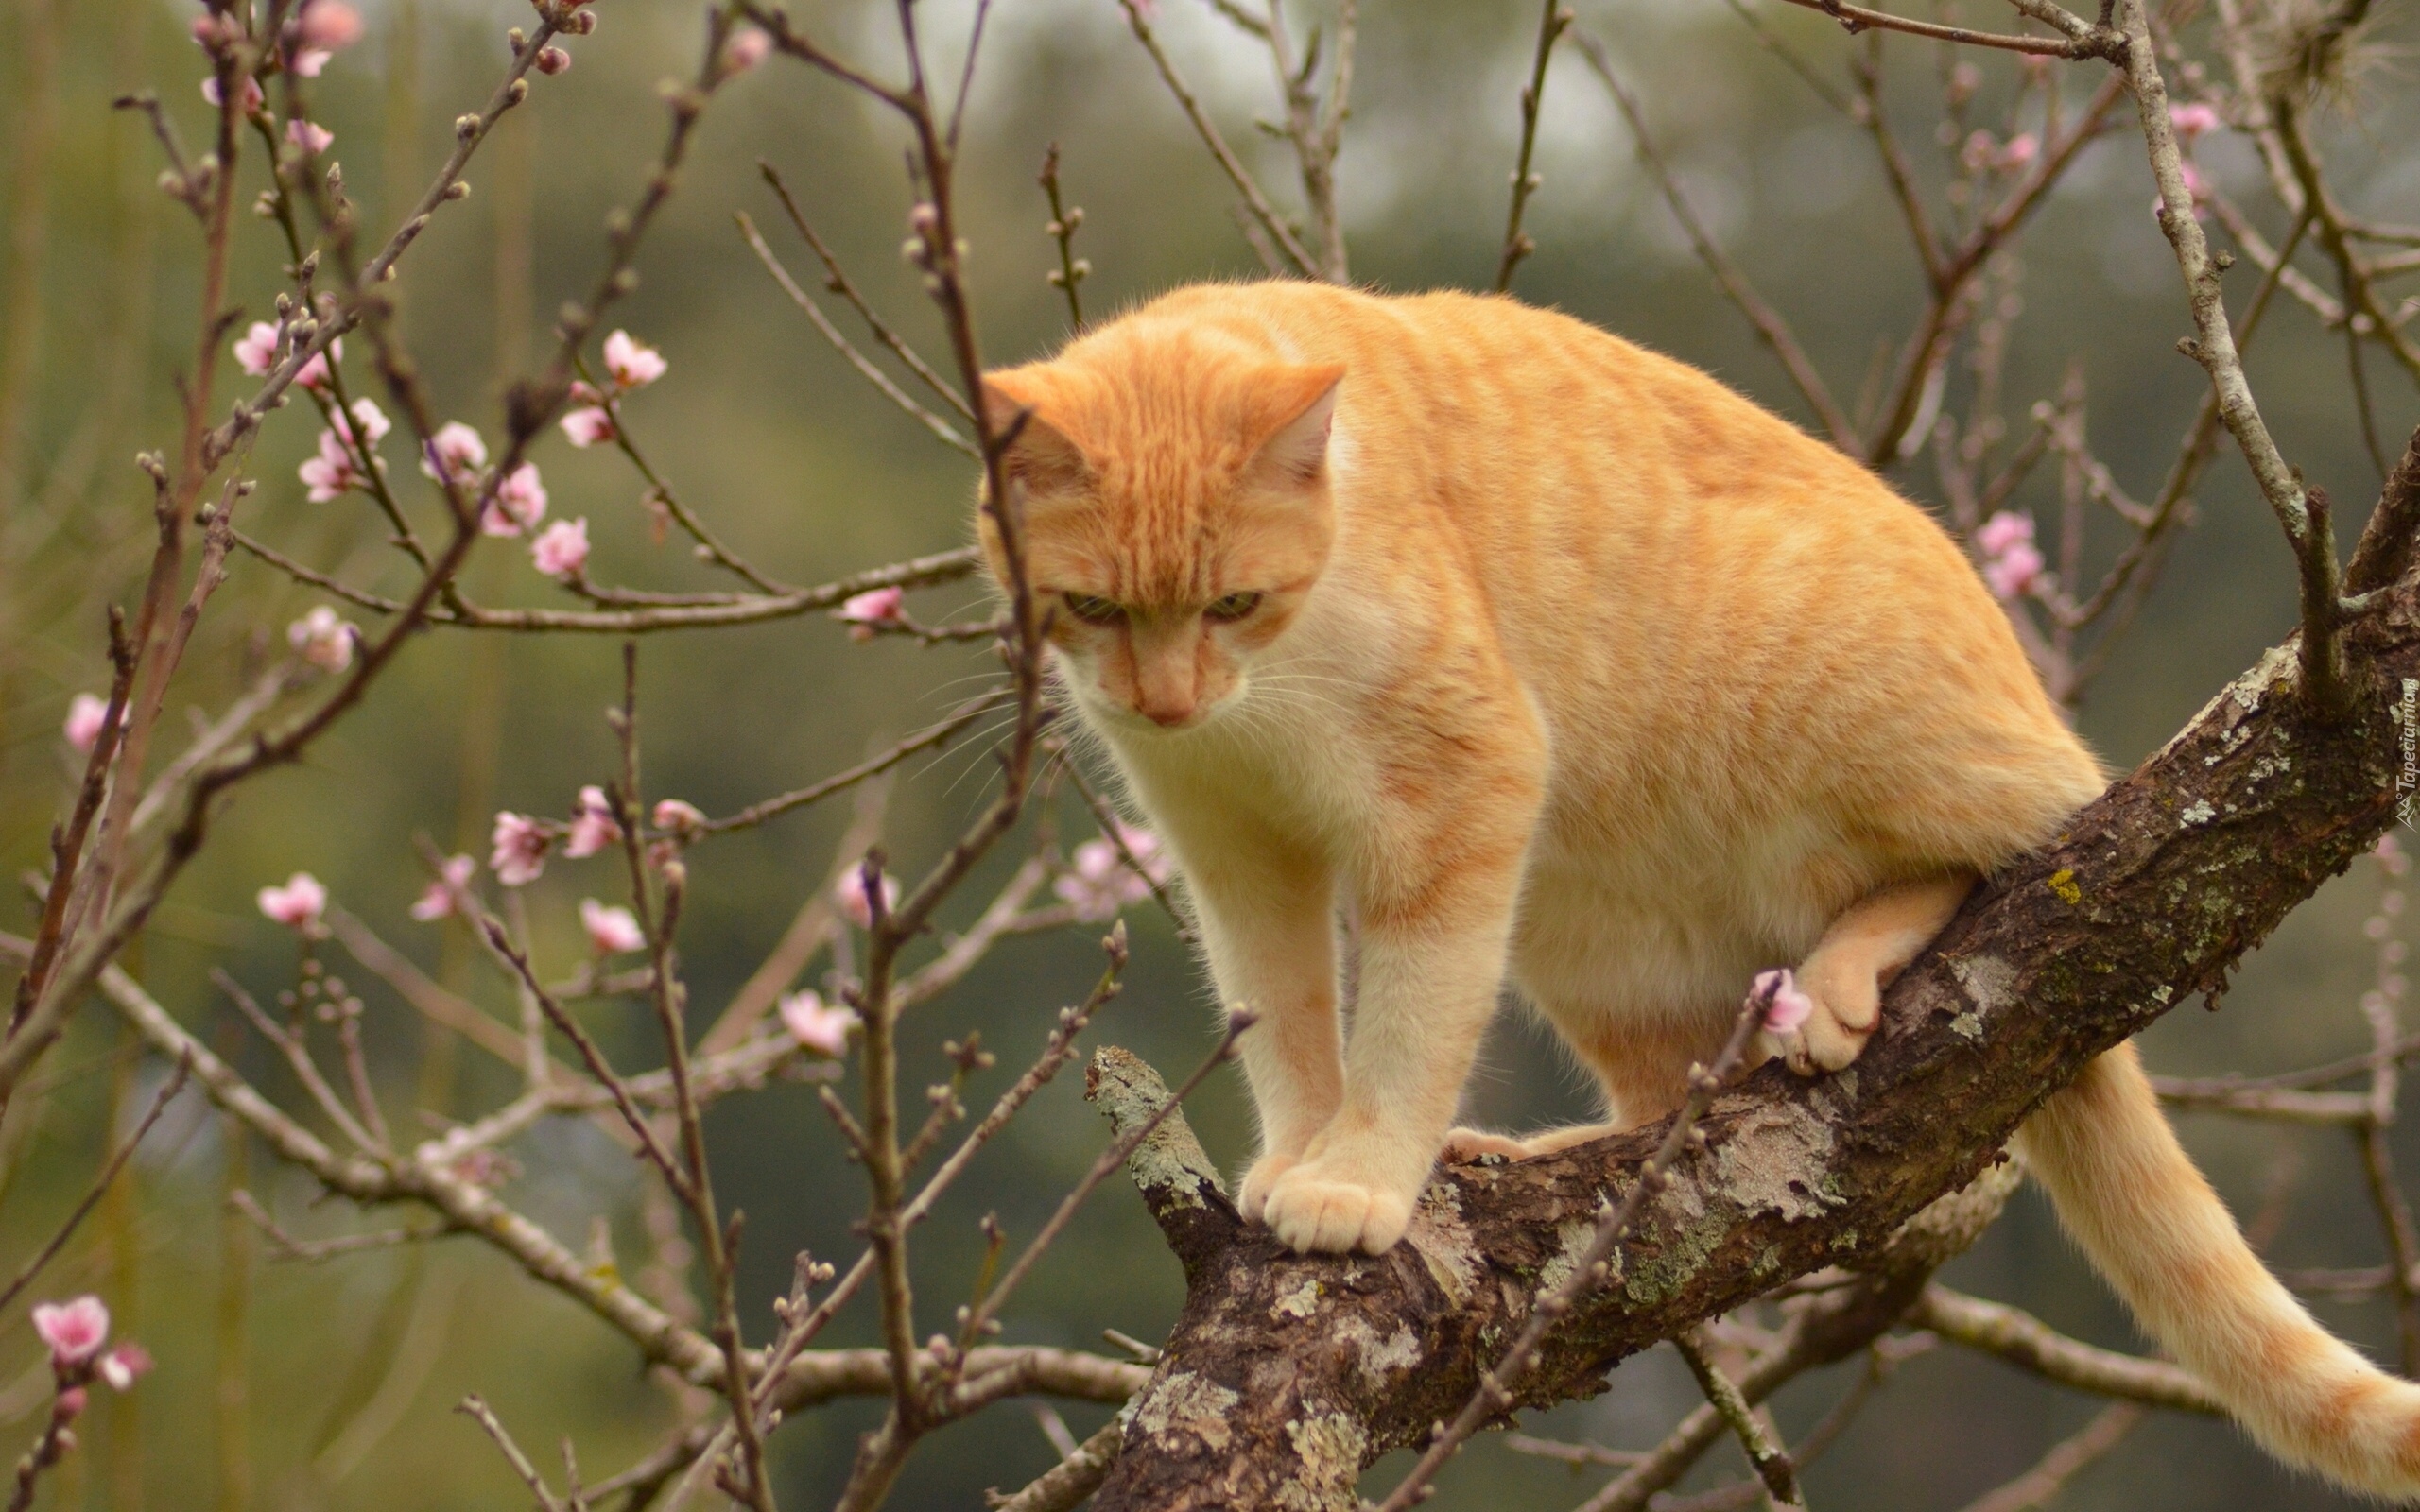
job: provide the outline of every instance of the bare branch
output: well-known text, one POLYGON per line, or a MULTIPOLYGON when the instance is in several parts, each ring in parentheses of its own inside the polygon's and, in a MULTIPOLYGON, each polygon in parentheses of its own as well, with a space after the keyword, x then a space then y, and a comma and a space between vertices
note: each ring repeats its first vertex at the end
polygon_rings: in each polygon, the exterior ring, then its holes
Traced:
POLYGON ((2118 1354, 2066 1337, 2018 1309, 1966 1296, 1937 1285, 1927 1287, 1907 1319, 1959 1344, 1992 1354, 2047 1379, 2088 1392, 2149 1405, 2222 1416, 2223 1409, 2207 1386, 2187 1370, 2165 1362, 2118 1354))
POLYGON ((1521 125, 1504 240, 1494 286, 1496 293, 1508 292, 1516 266, 1535 249, 1535 242, 1521 229, 1528 199, 1543 182, 1530 166, 1548 67, 1556 42, 1577 17, 1559 0, 1544 0, 1530 79, 1520 96, 1521 125))
POLYGON ((1704 228, 1655 147, 1638 103, 1619 78, 1603 43, 1583 28, 1573 28, 1573 40, 1629 123, 1638 155, 1700 257, 1728 298, 1746 315, 1763 341, 1773 352, 1834 443, 1852 455, 1861 453, 1856 427, 1833 399, 1825 384, 1783 318, 1763 301, 1704 228))
POLYGON ((1964 1512, 2028 1512, 2047 1505, 2076 1474, 2113 1449, 2148 1416, 2144 1408, 2135 1403, 2120 1401, 2101 1410, 2083 1430, 2054 1446, 2031 1470, 1969 1504, 1964 1512))

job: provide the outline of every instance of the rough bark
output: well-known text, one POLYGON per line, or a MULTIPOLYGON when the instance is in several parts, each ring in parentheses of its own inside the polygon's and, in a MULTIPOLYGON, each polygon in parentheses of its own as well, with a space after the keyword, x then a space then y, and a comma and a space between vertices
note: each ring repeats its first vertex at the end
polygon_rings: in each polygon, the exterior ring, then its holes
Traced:
MULTIPOLYGON (((1610 1365, 1823 1265, 1875 1269, 1901 1223, 1995 1162, 2011 1132, 2092 1057, 2192 997, 2222 992, 2229 969, 2290 910, 2372 845, 2395 816, 2404 759, 2407 689, 2420 689, 2420 594, 2406 581, 2346 632, 2354 707, 2334 724, 2314 717, 2296 696, 2296 647, 2279 646, 2222 692, 2175 739, 2079 816, 2061 841, 1988 883, 1886 997, 1884 1031, 1848 1072, 1804 1082, 1771 1065, 1719 1100, 1703 1125, 1708 1146, 1676 1169, 1668 1190, 1646 1203, 1609 1283, 1574 1310, 1514 1393, 1523 1407, 1594 1395, 1610 1365)), ((1530 1162, 1440 1167, 1403 1243, 1382 1257, 1296 1257, 1237 1216, 1188 1132, 1170 1126, 1138 1156, 1132 1169, 1187 1278, 1187 1301, 1149 1385, 1129 1408, 1125 1445, 1097 1497, 1099 1512, 1355 1508, 1357 1472, 1384 1452, 1416 1444, 1468 1399, 1542 1288, 1584 1247, 1599 1201, 1623 1192, 1658 1134, 1645 1129, 1530 1162)), ((1132 1058, 1103 1057, 1092 1087, 1113 1119, 1151 1106, 1132 1058)))

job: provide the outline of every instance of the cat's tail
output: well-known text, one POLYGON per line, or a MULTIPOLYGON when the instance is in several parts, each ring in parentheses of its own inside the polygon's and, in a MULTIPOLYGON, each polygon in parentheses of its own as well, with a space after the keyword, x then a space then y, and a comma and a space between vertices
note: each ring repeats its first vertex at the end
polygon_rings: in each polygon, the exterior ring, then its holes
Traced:
POLYGON ((2019 1133, 2016 1148, 2032 1175, 2045 1185, 2066 1228, 2148 1331, 2177 1361, 2204 1378, 2244 1429, 2274 1455, 2357 1490, 2401 1501, 2420 1495, 2420 1386, 2384 1373, 2320 1326, 2252 1252, 2230 1214, 2178 1143, 2129 1043, 2098 1057, 2070 1087, 2052 1096, 2019 1133))

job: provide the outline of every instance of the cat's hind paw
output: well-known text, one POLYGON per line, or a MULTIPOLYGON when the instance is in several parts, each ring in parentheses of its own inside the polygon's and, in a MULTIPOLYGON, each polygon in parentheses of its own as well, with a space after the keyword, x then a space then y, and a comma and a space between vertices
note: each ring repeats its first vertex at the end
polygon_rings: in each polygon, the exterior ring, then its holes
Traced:
POLYGON ((1790 1070, 1802 1075, 1841 1071, 1858 1058, 1879 1024, 1880 985, 1870 962, 1853 959, 1831 961, 1819 950, 1799 972, 1798 986, 1812 1001, 1812 1009, 1797 1030, 1776 1037, 1790 1070))
POLYGON ((1401 1238, 1409 1224, 1411 1206, 1409 1197, 1333 1171, 1326 1161, 1305 1160, 1275 1182, 1265 1200, 1261 1217, 1283 1243, 1298 1253, 1384 1252, 1401 1238))
POLYGON ((1469 1163, 1483 1156, 1495 1156, 1512 1160, 1527 1160, 1533 1152, 1529 1142, 1515 1137, 1479 1129, 1458 1127, 1447 1132, 1442 1151, 1442 1159, 1458 1163, 1469 1163))

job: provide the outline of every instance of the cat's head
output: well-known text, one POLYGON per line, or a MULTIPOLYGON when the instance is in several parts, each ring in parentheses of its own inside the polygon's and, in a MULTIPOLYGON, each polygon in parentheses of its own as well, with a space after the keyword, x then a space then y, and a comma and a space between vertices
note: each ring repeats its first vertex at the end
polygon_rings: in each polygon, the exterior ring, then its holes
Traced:
MULTIPOLYGON (((1168 322, 1127 320, 1078 344, 1055 360, 994 372, 985 380, 990 420, 1003 430, 1024 417, 1004 462, 1021 499, 1027 576, 1073 692, 1096 718, 1136 731, 1191 730, 1213 718, 1247 687, 1253 664, 1286 632, 1327 562, 1335 532, 1327 447, 1342 367, 1278 363, 1234 341, 1168 322)), ((995 580, 1007 578, 996 524, 979 515, 981 540, 995 580)))

